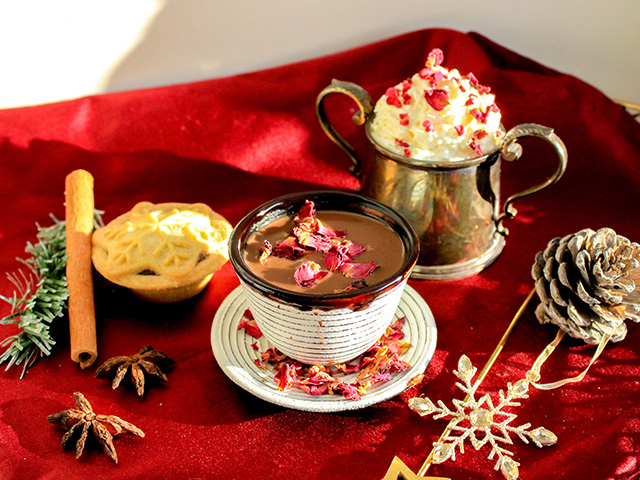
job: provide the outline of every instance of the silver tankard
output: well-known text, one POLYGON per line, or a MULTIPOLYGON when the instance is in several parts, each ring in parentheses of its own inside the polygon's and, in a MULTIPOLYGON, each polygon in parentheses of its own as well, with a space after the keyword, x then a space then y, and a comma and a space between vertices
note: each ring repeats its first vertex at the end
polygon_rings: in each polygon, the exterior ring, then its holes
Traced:
POLYGON ((371 133, 374 105, 368 92, 358 85, 348 82, 334 80, 331 84, 320 92, 316 101, 316 113, 322 129, 352 160, 351 172, 361 178, 361 193, 393 208, 405 217, 415 229, 420 241, 420 255, 411 277, 421 279, 450 279, 467 277, 479 272, 492 263, 502 251, 508 231, 503 225, 504 220, 516 215, 513 204, 516 200, 546 188, 559 180, 566 168, 568 155, 564 144, 551 128, 535 124, 521 124, 504 133, 502 144, 493 151, 482 156, 452 162, 445 159, 436 161, 416 159, 395 154, 377 143, 371 133), (558 156, 558 169, 545 181, 509 197, 500 212, 500 159, 512 162, 520 158, 522 149, 515 139, 526 136, 542 138, 552 145, 558 156), (359 107, 353 118, 354 124, 364 125, 369 143, 367 162, 362 163, 357 152, 335 129, 328 119, 323 103, 326 96, 333 93, 348 95, 359 107))

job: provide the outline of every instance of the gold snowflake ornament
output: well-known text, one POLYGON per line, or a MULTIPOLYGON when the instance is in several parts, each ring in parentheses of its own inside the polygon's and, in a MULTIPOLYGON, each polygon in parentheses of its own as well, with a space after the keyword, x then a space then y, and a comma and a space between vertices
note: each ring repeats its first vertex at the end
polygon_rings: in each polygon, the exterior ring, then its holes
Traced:
POLYGON ((442 463, 449 459, 455 460, 456 452, 464 453, 464 446, 467 439, 476 450, 488 444, 491 448, 489 459, 497 458, 495 469, 500 469, 506 480, 516 480, 519 476, 519 463, 512 458, 513 453, 504 446, 513 444, 511 436, 515 434, 526 444, 530 440, 538 447, 554 445, 558 439, 554 433, 542 427, 531 430, 529 423, 515 427, 510 424, 518 415, 503 410, 507 407, 516 407, 521 405, 517 400, 527 398, 530 382, 529 377, 520 380, 513 384, 508 383, 506 393, 500 389, 497 405, 488 394, 476 400, 475 393, 481 379, 472 384, 472 380, 477 370, 465 354, 458 361, 458 369, 453 372, 464 384, 457 382, 456 386, 468 395, 464 400, 453 399, 454 410, 449 409, 440 399, 435 405, 429 398, 423 397, 412 398, 409 402, 410 408, 422 416, 433 415, 433 419, 450 418, 449 424, 443 435, 434 445, 431 461, 437 464, 442 463))

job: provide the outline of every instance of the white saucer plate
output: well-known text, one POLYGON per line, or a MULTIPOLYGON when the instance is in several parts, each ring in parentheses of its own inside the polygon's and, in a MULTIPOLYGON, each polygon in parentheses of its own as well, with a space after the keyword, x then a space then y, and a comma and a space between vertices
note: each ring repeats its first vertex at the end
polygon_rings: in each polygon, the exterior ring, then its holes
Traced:
MULTIPOLYGON (((334 412, 361 409, 387 400, 403 392, 414 377, 423 373, 430 361, 435 351, 437 339, 437 329, 433 315, 424 299, 411 286, 406 286, 395 315, 395 319, 405 316, 403 331, 405 335, 404 340, 413 345, 400 358, 412 366, 409 370, 392 374, 392 379, 371 389, 358 400, 349 400, 341 396, 333 395, 312 396, 294 387, 283 391, 278 390, 274 378, 274 372, 270 367, 266 370, 258 367, 255 361, 260 359, 260 354, 271 346, 264 337, 256 339, 247 334, 244 330, 238 330, 239 323, 249 305, 240 286, 227 296, 216 313, 211 330, 211 342, 214 356, 219 366, 232 381, 254 395, 264 400, 283 407, 312 412, 334 412), (255 342, 258 350, 252 347, 255 342)), ((355 381, 356 373, 338 377, 348 383, 355 381)))

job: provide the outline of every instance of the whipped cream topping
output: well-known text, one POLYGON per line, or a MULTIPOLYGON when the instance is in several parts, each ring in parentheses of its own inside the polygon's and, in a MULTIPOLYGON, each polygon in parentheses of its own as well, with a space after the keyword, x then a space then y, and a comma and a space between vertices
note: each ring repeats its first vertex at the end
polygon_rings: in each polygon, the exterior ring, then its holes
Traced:
POLYGON ((376 104, 370 130, 373 139, 384 148, 398 154, 420 160, 443 161, 459 161, 483 155, 497 148, 504 133, 501 127, 501 114, 489 87, 481 85, 472 73, 464 76, 455 69, 450 70, 441 66, 444 56, 440 49, 433 49, 429 54, 425 67, 411 77, 388 89, 376 104))

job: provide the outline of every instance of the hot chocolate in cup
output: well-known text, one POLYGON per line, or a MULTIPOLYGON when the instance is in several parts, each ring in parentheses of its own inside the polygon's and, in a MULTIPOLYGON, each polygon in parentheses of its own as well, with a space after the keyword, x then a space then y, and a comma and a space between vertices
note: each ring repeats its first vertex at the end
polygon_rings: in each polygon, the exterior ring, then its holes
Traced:
MULTIPOLYGON (((287 195, 268 202, 249 213, 237 225, 231 235, 229 249, 231 263, 238 277, 256 323, 270 344, 286 355, 303 363, 321 365, 345 363, 363 353, 378 340, 393 321, 404 288, 418 257, 419 241, 411 225, 393 209, 376 201, 355 194, 333 191, 316 191, 287 195), (298 256, 276 255, 274 250, 286 248, 288 233, 297 227, 301 210, 311 202, 323 227, 338 235, 327 234, 335 244, 356 246, 344 269, 326 258, 333 250, 314 244, 298 256), (300 269, 304 270, 307 262, 314 262, 323 273, 310 281, 296 276, 300 269), (274 248, 265 258, 265 239, 274 248), (371 272, 366 265, 377 265, 371 272), (323 248, 324 253, 315 249, 323 248)), ((298 247, 305 242, 298 237, 298 247)))

